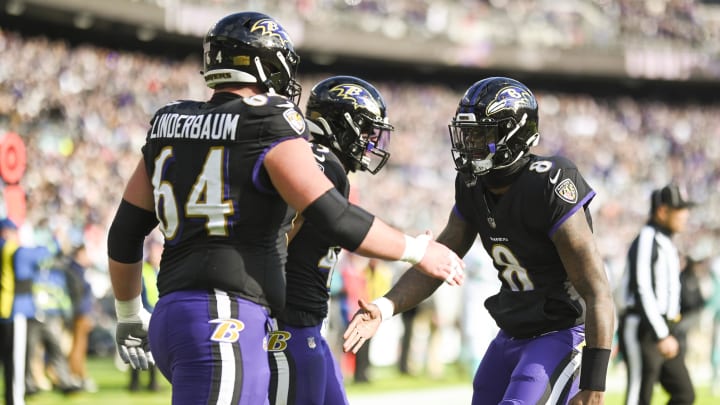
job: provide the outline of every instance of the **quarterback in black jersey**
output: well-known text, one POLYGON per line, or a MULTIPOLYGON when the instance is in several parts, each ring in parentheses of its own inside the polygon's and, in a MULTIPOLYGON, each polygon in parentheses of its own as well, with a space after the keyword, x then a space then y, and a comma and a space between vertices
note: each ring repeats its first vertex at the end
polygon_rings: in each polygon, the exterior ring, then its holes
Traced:
MULTIPOLYGON (((489 347, 474 376, 472 405, 507 403, 598 404, 603 402, 607 368, 613 332, 614 310, 608 281, 592 233, 592 225, 588 206, 595 194, 570 160, 559 156, 542 157, 528 153, 539 139, 537 100, 529 89, 515 79, 492 77, 477 82, 467 89, 449 126, 452 145, 452 155, 458 172, 455 184, 455 203, 445 228, 437 239, 464 257, 478 236, 492 259, 501 283, 500 291, 486 300, 485 305, 501 330, 489 347)), ((363 303, 346 331, 344 349, 356 351, 362 343, 355 336, 368 337, 374 334, 382 319, 412 308, 430 295, 441 284, 412 269, 403 275, 389 293, 372 303, 363 303)))
MULTIPOLYGON (((286 306, 276 317, 279 329, 276 347, 268 348, 271 366, 277 376, 288 377, 271 379, 270 404, 316 404, 339 405, 348 403, 343 385, 341 371, 321 331, 328 312, 329 284, 340 250, 335 241, 311 222, 296 219, 292 239, 288 247, 288 260, 286 265, 287 295, 286 306)), ((350 76, 334 76, 321 81, 314 86, 309 97, 305 113, 311 135, 311 147, 318 165, 343 196, 348 197, 350 189, 347 172, 366 171, 375 174, 385 165, 390 154, 386 151, 393 128, 388 121, 384 99, 376 88, 364 80, 350 76)))
POLYGON ((153 361, 173 385, 172 404, 269 404, 270 371, 267 350, 277 344, 270 313, 279 313, 285 306, 285 267, 287 255, 287 233, 296 211, 339 245, 362 255, 414 263, 431 276, 461 284, 463 263, 449 248, 427 238, 407 236, 349 202, 318 168, 307 140, 309 132, 303 115, 294 102, 301 92, 294 75, 300 60, 287 33, 276 20, 259 12, 241 12, 224 17, 211 27, 203 41, 204 80, 214 93, 209 101, 175 101, 159 109, 152 117, 140 160, 128 182, 108 234, 109 267, 117 317, 116 341, 121 359, 135 368, 147 368, 153 361), (142 249, 144 238, 158 225, 165 239, 158 277, 159 299, 151 317, 142 307, 141 292, 142 249))

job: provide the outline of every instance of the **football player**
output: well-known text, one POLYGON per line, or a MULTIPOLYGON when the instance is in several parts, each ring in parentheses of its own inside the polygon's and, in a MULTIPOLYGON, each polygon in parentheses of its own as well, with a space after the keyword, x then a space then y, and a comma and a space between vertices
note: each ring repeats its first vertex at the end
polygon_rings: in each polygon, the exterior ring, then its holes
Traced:
MULTIPOLYGON (((289 376, 285 378, 274 378, 271 385, 270 398, 273 404, 348 404, 342 381, 342 375, 329 347, 320 330, 328 313, 329 283, 340 249, 321 229, 310 222, 304 222, 300 216, 295 221, 294 236, 288 248, 286 307, 276 316, 279 330, 276 347, 269 347, 271 369, 277 370, 276 376, 289 376)), ((387 150, 393 128, 388 121, 385 102, 378 90, 368 82, 353 76, 335 76, 321 81, 314 86, 309 97, 305 113, 311 135, 311 147, 317 163, 339 192, 347 198, 350 190, 347 172, 366 171, 374 174, 382 169, 389 157, 387 150)))
POLYGON ((152 117, 140 160, 127 185, 108 234, 109 269, 118 319, 116 339, 121 358, 135 368, 146 369, 153 361, 172 384, 172 404, 225 403, 255 405, 268 403, 270 371, 266 348, 272 335, 267 335, 271 312, 279 312, 285 304, 284 268, 287 252, 286 234, 296 210, 338 244, 351 251, 388 260, 403 260, 416 264, 430 275, 461 284, 463 262, 448 248, 424 236, 411 238, 349 202, 318 168, 306 138, 309 134, 303 115, 294 101, 301 91, 294 77, 299 60, 289 35, 275 19, 257 12, 241 12, 224 17, 211 27, 203 41, 204 80, 215 91, 209 101, 176 100, 159 109, 152 117), (152 316, 142 308, 141 289, 143 239, 158 225, 164 237, 164 250, 157 279, 159 298, 152 316))
MULTIPOLYGON (((477 370, 473 385, 473 405, 507 403, 602 404, 613 330, 614 311, 609 284, 593 236, 589 205, 595 194, 572 161, 560 156, 538 156, 528 152, 539 139, 537 101, 531 91, 519 81, 502 77, 491 77, 477 82, 467 89, 449 126, 454 162, 456 166, 455 203, 445 228, 437 240, 464 257, 478 235, 494 263, 501 286, 498 293, 486 300, 485 305, 500 328, 477 370)), ((355 351, 376 331, 381 321, 415 306, 430 295, 441 283, 411 268, 386 295, 370 303, 364 302, 345 332, 344 349, 355 351)))

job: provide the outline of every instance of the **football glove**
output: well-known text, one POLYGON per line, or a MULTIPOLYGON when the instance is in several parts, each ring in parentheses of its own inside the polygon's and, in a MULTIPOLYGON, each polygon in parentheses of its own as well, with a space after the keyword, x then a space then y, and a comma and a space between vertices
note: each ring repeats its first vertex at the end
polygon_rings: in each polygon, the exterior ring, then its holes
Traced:
POLYGON ((145 370, 155 363, 149 346, 148 333, 148 328, 151 314, 143 308, 141 298, 139 297, 128 301, 122 301, 116 300, 115 304, 117 317, 116 342, 119 354, 124 363, 128 364, 134 369, 140 369, 145 370))

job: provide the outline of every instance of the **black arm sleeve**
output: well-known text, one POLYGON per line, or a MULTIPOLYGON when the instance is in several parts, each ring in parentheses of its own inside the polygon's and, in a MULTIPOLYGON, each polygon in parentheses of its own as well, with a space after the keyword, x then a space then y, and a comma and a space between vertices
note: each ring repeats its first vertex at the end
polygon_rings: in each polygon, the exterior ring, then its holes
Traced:
POLYGON ((122 263, 134 263, 142 260, 143 254, 143 245, 145 237, 156 227, 159 222, 154 213, 131 204, 123 199, 120 204, 109 230, 107 246, 108 250, 108 256, 112 259, 122 263))
POLYGON ((335 189, 330 189, 310 204, 305 210, 302 215, 322 231, 327 233, 339 245, 351 251, 355 251, 360 245, 369 231, 375 217, 361 208, 350 203, 335 189))

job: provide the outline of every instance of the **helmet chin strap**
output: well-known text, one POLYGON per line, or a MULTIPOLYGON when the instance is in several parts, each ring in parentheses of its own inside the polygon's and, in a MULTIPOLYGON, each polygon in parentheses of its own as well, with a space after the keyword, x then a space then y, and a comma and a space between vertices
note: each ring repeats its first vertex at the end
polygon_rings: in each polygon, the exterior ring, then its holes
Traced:
POLYGON ((258 82, 265 86, 268 92, 273 95, 277 94, 275 88, 273 87, 272 82, 266 75, 262 66, 261 59, 257 56, 253 59, 255 66, 258 73, 258 82))
POLYGON ((306 118, 306 120, 311 136, 319 142, 337 151, 342 151, 336 135, 333 132, 328 122, 322 117, 316 117, 318 118, 310 119, 306 118))
POLYGON ((511 162, 506 163, 503 161, 512 155, 509 148, 507 145, 509 140, 526 124, 527 120, 527 113, 525 113, 520 120, 510 132, 502 139, 498 143, 498 152, 494 155, 502 158, 503 162, 499 163, 494 161, 495 164, 494 169, 500 169, 512 166, 516 162, 524 155, 524 152, 519 153, 511 162))

